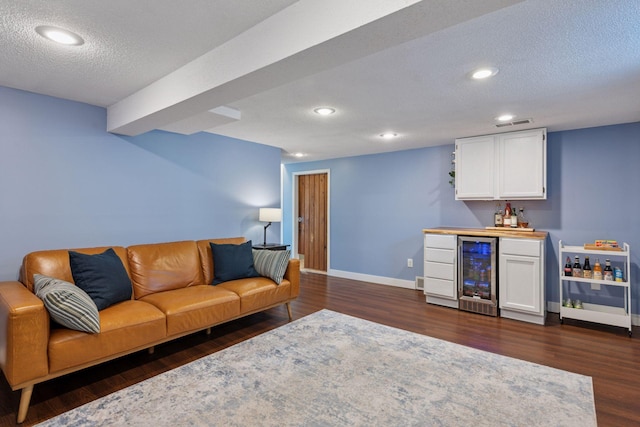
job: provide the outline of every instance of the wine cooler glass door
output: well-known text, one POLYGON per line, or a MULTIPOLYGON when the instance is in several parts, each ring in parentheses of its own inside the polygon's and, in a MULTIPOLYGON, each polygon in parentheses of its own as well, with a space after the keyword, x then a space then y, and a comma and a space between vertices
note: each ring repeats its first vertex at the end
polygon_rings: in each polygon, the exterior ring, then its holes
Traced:
POLYGON ((495 261, 496 245, 496 239, 492 238, 465 237, 461 236, 458 243, 460 259, 459 266, 459 295, 460 299, 470 299, 496 305, 496 270, 497 266, 495 261))

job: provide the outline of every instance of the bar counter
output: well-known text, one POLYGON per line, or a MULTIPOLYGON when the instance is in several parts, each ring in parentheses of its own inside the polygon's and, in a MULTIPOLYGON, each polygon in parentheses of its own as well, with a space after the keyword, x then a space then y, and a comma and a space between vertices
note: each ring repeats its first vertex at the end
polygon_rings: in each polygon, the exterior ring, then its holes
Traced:
POLYGON ((504 230, 495 227, 487 228, 473 228, 451 227, 438 227, 436 228, 427 228, 423 229, 423 233, 453 235, 458 235, 484 237, 503 237, 528 239, 545 240, 548 234, 546 231, 526 231, 517 228, 511 229, 504 226, 504 230))

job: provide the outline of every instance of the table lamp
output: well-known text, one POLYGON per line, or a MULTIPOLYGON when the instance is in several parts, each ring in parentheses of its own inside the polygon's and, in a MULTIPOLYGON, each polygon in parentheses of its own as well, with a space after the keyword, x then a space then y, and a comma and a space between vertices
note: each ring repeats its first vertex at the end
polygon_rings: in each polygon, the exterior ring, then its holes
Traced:
POLYGON ((268 224, 264 226, 264 240, 263 245, 267 246, 266 245, 266 232, 268 227, 274 222, 281 222, 282 218, 282 210, 279 208, 259 208, 259 221, 264 222, 268 222, 268 224))

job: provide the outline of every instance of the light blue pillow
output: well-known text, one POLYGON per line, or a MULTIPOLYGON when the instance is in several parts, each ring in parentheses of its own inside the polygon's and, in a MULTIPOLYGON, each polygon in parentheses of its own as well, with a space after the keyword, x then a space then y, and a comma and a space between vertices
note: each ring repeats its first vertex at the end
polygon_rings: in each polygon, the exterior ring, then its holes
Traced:
POLYGON ((86 292, 74 284, 58 279, 38 274, 34 274, 34 289, 35 293, 43 302, 52 319, 57 323, 68 328, 84 332, 95 333, 100 333, 100 326, 99 313, 96 305, 86 292))
POLYGON ((281 284, 290 258, 290 250, 257 250, 253 249, 254 267, 260 276, 271 278, 277 285, 281 284))

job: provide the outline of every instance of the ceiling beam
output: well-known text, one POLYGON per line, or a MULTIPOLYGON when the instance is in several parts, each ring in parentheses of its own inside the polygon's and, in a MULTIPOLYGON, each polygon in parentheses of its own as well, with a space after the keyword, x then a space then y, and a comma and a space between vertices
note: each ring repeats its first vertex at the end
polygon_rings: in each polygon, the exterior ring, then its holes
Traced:
POLYGON ((189 133, 210 128, 229 119, 214 116, 209 111, 252 95, 348 62, 519 2, 522 0, 484 0, 478 3, 465 0, 301 0, 258 24, 250 29, 128 97, 107 108, 107 128, 109 132, 133 136, 155 129, 174 129, 189 133))

